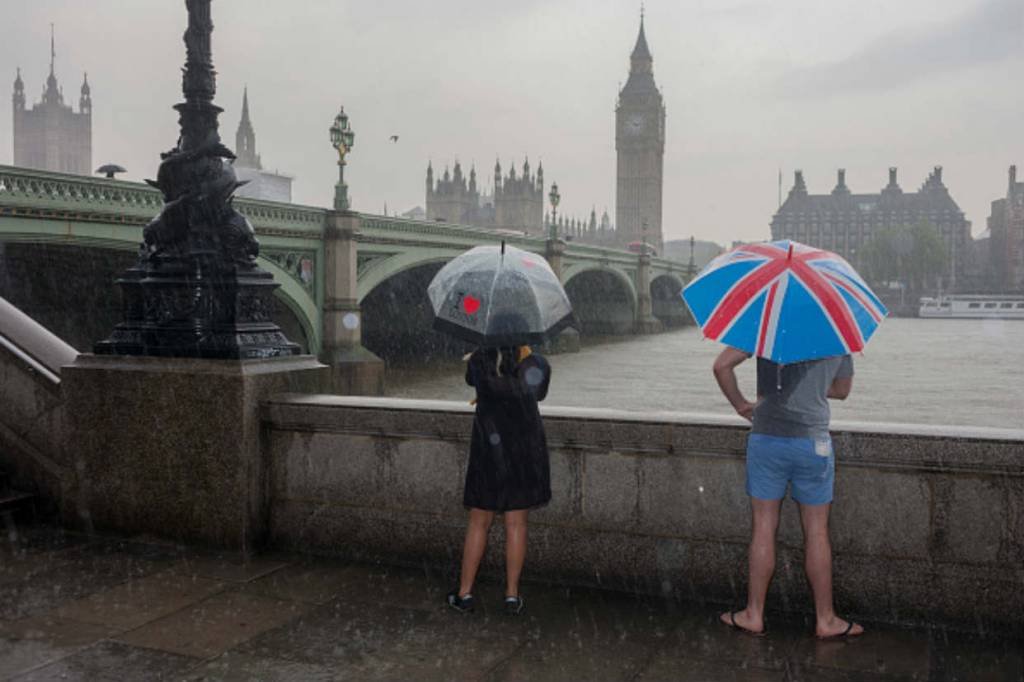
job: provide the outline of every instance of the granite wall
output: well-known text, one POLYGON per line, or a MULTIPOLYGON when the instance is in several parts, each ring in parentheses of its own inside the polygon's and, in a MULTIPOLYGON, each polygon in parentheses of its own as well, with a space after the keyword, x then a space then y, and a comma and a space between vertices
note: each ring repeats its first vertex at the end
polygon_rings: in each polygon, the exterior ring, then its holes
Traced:
MULTIPOLYGON (((834 433, 838 461, 836 498, 832 517, 837 605, 857 617, 903 623, 944 623, 973 630, 995 627, 1024 632, 1024 431, 840 423, 834 433)), ((744 490, 745 426, 731 418, 673 413, 637 414, 608 410, 553 408, 543 410, 552 454, 553 502, 531 514, 528 577, 734 605, 743 603, 750 508, 744 490)), ((457 567, 465 521, 461 499, 472 408, 458 403, 293 395, 273 397, 262 407, 269 478, 270 544, 291 550, 457 567)), ((803 575, 801 530, 794 503, 786 501, 779 533, 780 549, 771 603, 786 610, 807 611, 812 607, 803 575)), ((496 524, 486 562, 491 571, 498 571, 502 560, 500 524, 496 524)))

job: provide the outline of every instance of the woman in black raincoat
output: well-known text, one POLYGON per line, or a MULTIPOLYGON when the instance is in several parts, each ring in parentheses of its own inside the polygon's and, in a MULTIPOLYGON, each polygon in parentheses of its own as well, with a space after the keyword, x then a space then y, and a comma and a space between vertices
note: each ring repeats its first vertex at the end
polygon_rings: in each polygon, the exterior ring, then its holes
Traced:
POLYGON ((532 353, 527 346, 479 349, 469 356, 465 382, 476 388, 477 399, 464 492, 464 504, 470 512, 464 547, 459 588, 448 594, 447 603, 457 610, 468 611, 473 609, 472 587, 485 549, 489 530, 496 512, 503 512, 506 532, 506 575, 505 610, 512 614, 519 614, 524 608, 518 585, 526 553, 528 510, 548 503, 551 497, 549 459, 545 435, 537 403, 546 397, 551 373, 550 366, 542 356, 532 353))

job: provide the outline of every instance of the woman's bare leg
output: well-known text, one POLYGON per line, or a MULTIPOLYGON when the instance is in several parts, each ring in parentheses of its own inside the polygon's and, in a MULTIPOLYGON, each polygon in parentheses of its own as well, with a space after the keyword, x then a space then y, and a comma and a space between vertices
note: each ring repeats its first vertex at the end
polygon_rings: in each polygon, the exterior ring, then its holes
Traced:
POLYGON ((471 593, 475 580, 487 543, 488 533, 494 517, 495 512, 472 508, 469 511, 469 516, 464 545, 460 579, 459 597, 463 597, 471 593))
POLYGON ((506 536, 506 571, 507 575, 506 596, 519 596, 519 581, 525 559, 527 543, 527 526, 528 510, 505 511, 504 516, 506 536))

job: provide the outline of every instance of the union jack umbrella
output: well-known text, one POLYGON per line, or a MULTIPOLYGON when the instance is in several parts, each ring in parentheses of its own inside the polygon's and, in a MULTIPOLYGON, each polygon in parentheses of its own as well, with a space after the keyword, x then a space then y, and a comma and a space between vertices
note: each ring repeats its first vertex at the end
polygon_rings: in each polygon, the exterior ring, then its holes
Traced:
POLYGON ((835 253, 787 240, 768 243, 742 245, 714 259, 683 290, 682 295, 705 337, 781 364, 786 364, 861 351, 888 311, 850 264, 835 253))

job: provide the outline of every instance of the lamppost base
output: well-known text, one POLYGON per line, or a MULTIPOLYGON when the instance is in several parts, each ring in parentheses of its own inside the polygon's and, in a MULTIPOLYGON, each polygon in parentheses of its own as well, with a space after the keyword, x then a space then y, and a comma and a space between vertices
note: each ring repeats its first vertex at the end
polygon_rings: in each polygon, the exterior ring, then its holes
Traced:
POLYGON ((101 355, 125 355, 221 359, 252 359, 299 355, 299 345, 288 340, 271 318, 273 291, 278 287, 271 274, 256 266, 228 263, 216 257, 193 257, 145 262, 130 269, 118 280, 124 296, 124 316, 109 338, 94 345, 94 353, 101 355))

